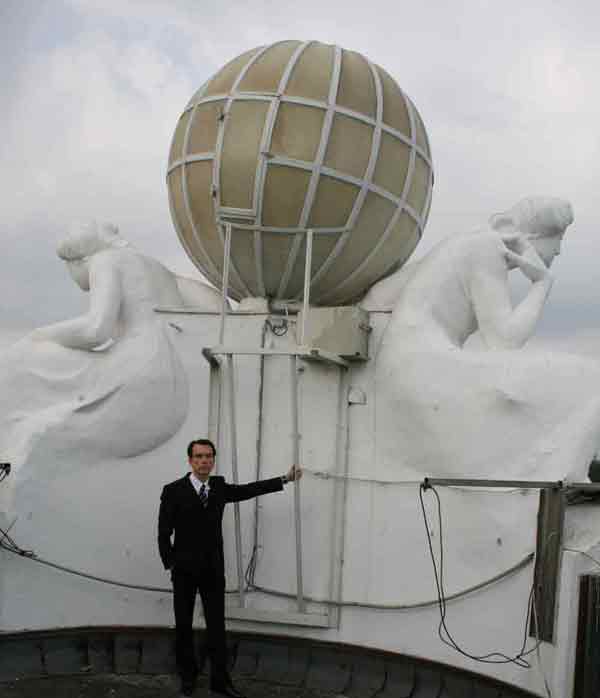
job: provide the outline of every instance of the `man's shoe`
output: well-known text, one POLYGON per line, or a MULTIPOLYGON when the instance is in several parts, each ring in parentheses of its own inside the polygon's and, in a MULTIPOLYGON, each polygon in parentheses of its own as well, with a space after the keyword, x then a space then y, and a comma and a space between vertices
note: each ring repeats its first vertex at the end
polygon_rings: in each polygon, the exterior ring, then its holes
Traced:
POLYGON ((231 683, 229 683, 222 686, 210 686, 211 693, 217 696, 226 696, 230 698, 245 698, 243 694, 238 691, 231 683))
POLYGON ((181 685, 181 696, 189 697, 193 695, 195 687, 195 680, 182 680, 181 685))

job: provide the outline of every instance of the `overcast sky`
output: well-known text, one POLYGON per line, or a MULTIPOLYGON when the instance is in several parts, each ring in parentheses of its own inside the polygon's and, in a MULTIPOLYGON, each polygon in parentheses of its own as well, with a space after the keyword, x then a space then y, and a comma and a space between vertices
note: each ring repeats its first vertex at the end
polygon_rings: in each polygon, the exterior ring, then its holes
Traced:
POLYGON ((169 217, 165 180, 167 153, 178 116, 195 90, 228 60, 252 47, 286 39, 315 39, 359 51, 390 72, 418 106, 430 137, 436 176, 430 219, 415 259, 446 234, 469 228, 528 194, 559 195, 571 200, 576 216, 554 270, 557 278, 539 330, 543 336, 593 335, 600 326, 599 144, 600 116, 600 10, 597 2, 487 2, 482 0, 398 1, 246 0, 0 0, 0 159, 2 264, 0 274, 0 333, 16 333, 84 310, 86 298, 74 285, 54 252, 56 243, 71 221, 92 218, 113 221, 141 251, 156 256, 178 273, 197 274, 178 241, 169 217))

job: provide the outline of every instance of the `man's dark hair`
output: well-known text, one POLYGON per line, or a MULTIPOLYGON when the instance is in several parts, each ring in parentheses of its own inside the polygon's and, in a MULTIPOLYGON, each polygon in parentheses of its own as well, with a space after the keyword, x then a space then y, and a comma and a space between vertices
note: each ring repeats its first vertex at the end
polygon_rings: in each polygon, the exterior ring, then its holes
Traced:
POLYGON ((192 458, 193 450, 194 445, 201 445, 210 446, 212 450, 214 456, 216 456, 216 448, 214 444, 211 440, 207 439, 198 439, 190 442, 188 446, 187 451, 188 458, 192 458))

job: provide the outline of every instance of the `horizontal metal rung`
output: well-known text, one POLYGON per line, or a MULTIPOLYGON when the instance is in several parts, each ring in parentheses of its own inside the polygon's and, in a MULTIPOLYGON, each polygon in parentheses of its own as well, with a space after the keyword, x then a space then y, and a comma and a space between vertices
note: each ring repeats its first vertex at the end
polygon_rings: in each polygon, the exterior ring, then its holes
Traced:
POLYGON ((249 355, 297 356, 303 359, 332 364, 345 367, 349 367, 349 363, 338 355, 315 347, 302 346, 292 347, 288 349, 264 349, 256 347, 228 346, 217 346, 210 348, 203 348, 202 352, 205 358, 211 363, 220 355, 249 355))
POLYGON ((316 627, 326 628, 330 627, 329 618, 327 614, 308 613, 301 613, 286 611, 272 611, 262 610, 245 607, 226 606, 225 615, 227 619, 232 620, 252 621, 270 623, 284 624, 297 626, 316 627))
POLYGON ((498 488, 546 489, 562 489, 565 484, 561 481, 508 480, 476 478, 437 478, 425 477, 423 483, 424 486, 448 486, 471 487, 498 488))

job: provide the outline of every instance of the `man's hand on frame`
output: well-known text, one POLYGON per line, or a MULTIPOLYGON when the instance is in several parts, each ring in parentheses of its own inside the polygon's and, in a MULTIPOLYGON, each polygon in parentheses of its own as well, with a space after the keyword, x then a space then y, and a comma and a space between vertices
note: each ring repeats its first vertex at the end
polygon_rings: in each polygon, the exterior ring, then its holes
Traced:
POLYGON ((286 476, 288 482, 292 482, 298 480, 302 477, 302 469, 300 465, 292 465, 292 466, 287 473, 286 476))

